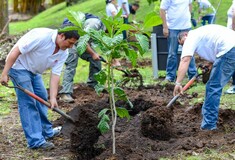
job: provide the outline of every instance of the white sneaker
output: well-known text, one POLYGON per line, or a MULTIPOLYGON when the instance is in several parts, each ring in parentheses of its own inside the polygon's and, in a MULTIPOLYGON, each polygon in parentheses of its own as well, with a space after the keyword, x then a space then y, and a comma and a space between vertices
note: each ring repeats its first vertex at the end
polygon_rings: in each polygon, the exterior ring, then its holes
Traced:
POLYGON ((45 138, 46 140, 51 139, 55 137, 60 135, 62 128, 62 126, 58 126, 58 127, 53 128, 53 136, 52 137, 48 137, 46 136, 45 138))
POLYGON ((228 89, 228 90, 223 93, 227 94, 235 94, 235 85, 234 85, 232 86, 228 89))

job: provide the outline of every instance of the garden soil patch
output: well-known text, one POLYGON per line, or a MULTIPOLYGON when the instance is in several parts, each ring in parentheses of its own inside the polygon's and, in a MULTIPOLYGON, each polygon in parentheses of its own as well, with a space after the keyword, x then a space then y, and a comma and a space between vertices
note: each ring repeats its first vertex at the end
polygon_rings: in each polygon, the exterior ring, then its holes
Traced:
MULTIPOLYGON (((108 95, 104 93, 98 96, 95 91, 84 84, 75 84, 74 92, 75 103, 70 104, 59 101, 59 106, 77 121, 74 125, 62 117, 60 117, 52 123, 55 126, 63 125, 62 134, 50 141, 56 145, 56 149, 49 151, 40 151, 41 159, 77 159, 86 160, 95 159, 99 160, 110 159, 116 159, 120 160, 129 159, 157 159, 161 157, 176 157, 179 155, 190 155, 203 152, 209 149, 215 149, 220 152, 233 151, 235 144, 235 111, 227 109, 225 110, 221 109, 219 118, 218 131, 214 132, 206 132, 200 130, 201 115, 201 108, 202 104, 198 104, 190 106, 189 102, 198 95, 185 95, 178 99, 170 110, 166 108, 167 103, 173 98, 172 93, 173 86, 164 86, 159 85, 143 87, 140 89, 131 89, 125 90, 135 108, 130 108, 128 104, 121 101, 117 102, 117 106, 125 107, 129 110, 131 117, 130 122, 125 119, 118 119, 116 129, 116 155, 112 157, 112 143, 111 132, 102 135, 97 128, 99 120, 97 116, 100 110, 109 106, 108 99, 108 95)), ((13 111, 10 116, 7 116, 2 119, 0 137, 0 159, 10 159, 15 157, 19 158, 19 155, 14 154, 14 150, 26 149, 26 144, 21 126, 19 122, 16 103, 12 106, 13 111)), ((34 150, 27 149, 25 155, 33 156, 34 150)))
POLYGON ((117 102, 117 106, 125 107, 129 110, 131 117, 130 122, 125 119, 118 119, 116 129, 116 155, 112 157, 112 143, 111 132, 101 135, 97 127, 99 120, 97 116, 100 110, 109 106, 108 99, 108 95, 104 94, 99 97, 93 90, 83 85, 77 85, 75 90, 74 97, 76 100, 74 104, 65 104, 61 102, 62 108, 70 108, 69 114, 78 122, 74 125, 61 118, 54 122, 55 125, 63 125, 63 129, 61 137, 63 139, 67 138, 66 145, 74 155, 74 159, 118 159, 122 160, 127 159, 157 159, 161 157, 176 157, 179 155, 190 155, 203 152, 209 149, 214 149, 221 152, 233 151, 235 144, 235 111, 227 109, 225 110, 221 109, 219 117, 218 130, 213 132, 200 131, 201 113, 201 103, 191 106, 189 104, 192 98, 196 98, 197 94, 183 96, 174 104, 172 110, 165 107, 172 97, 172 92, 173 86, 162 86, 158 85, 145 87, 140 89, 129 89, 126 91, 135 108, 130 108, 128 104, 122 101, 117 102))

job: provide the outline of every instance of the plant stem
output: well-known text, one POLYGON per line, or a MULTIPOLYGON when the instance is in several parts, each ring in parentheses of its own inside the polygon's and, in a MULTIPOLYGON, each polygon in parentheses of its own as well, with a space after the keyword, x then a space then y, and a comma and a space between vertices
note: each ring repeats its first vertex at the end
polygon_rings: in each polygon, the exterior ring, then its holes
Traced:
POLYGON ((113 143, 113 154, 116 154, 116 149, 115 145, 116 147, 115 133, 115 129, 117 117, 116 107, 115 104, 114 89, 114 81, 113 68, 111 68, 111 86, 112 84, 111 90, 112 104, 113 108, 114 116, 112 127, 113 143))

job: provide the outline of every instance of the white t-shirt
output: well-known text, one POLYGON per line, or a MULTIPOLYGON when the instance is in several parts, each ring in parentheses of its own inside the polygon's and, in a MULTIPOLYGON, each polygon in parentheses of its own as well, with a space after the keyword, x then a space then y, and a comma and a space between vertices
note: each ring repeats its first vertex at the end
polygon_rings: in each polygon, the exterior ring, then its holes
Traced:
POLYGON ((200 9, 205 10, 209 8, 211 8, 212 12, 213 13, 207 13, 210 14, 215 14, 216 12, 215 8, 214 8, 208 0, 198 0, 199 6, 200 9))
POLYGON ((115 5, 111 3, 108 3, 106 6, 106 13, 108 17, 113 16, 112 13, 112 12, 116 13, 114 14, 117 15, 118 11, 119 13, 120 7, 115 7, 115 5))
POLYGON ((13 48, 17 46, 18 46, 21 53, 14 64, 13 63, 13 68, 16 69, 25 69, 34 73, 42 74, 46 69, 52 68, 52 73, 58 75, 60 75, 64 64, 68 56, 68 50, 62 51, 64 50, 60 50, 55 54, 53 54, 54 51, 56 47, 55 41, 57 36, 58 31, 46 28, 35 28, 37 29, 33 29, 20 38, 13 48))
POLYGON ((233 2, 229 9, 228 8, 227 15, 228 19, 227 20, 227 27, 231 29, 232 29, 232 16, 234 11, 235 13, 235 0, 233 0, 233 2))
POLYGON ((189 4, 193 3, 192 2, 192 0, 162 0, 160 6, 160 8, 166 11, 166 19, 169 30, 170 29, 182 30, 186 29, 191 28, 191 15, 189 9, 189 4))
POLYGON ((130 13, 128 0, 118 0, 118 5, 121 9, 122 8, 122 4, 124 4, 127 11, 127 14, 123 9, 123 12, 121 12, 125 15, 128 14, 129 16, 130 13))
POLYGON ((211 62, 214 62, 216 58, 217 58, 223 55, 233 48, 235 45, 235 38, 234 40, 235 35, 235 31, 232 30, 220 25, 210 24, 198 28, 194 30, 189 31, 188 35, 184 43, 182 50, 181 58, 185 57, 186 56, 193 56, 195 52, 196 53, 202 58, 211 62))

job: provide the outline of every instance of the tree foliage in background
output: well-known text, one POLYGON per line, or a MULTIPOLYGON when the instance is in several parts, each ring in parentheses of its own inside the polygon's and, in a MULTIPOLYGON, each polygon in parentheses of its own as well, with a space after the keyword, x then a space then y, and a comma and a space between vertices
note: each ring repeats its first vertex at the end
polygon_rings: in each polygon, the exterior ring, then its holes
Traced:
POLYGON ((2 31, 7 33, 8 34, 9 32, 8 25, 6 25, 8 22, 8 0, 1 0, 0 3, 0 35, 2 31))
POLYGON ((160 0, 147 0, 148 3, 151 4, 158 1, 160 2, 160 0))

